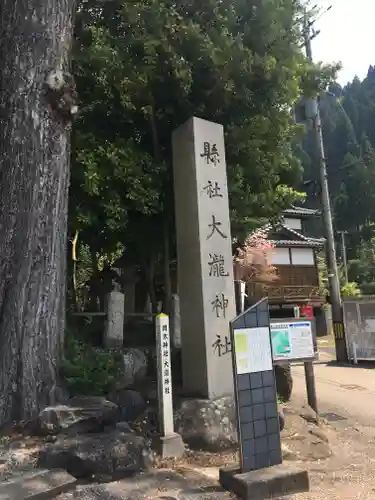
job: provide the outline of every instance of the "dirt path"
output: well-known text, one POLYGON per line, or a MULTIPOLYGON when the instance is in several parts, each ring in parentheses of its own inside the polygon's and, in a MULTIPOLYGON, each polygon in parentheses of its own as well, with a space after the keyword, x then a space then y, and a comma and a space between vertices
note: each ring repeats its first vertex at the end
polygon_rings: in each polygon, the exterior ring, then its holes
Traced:
MULTIPOLYGON (((346 419, 350 419, 361 425, 373 426, 375 422, 375 366, 369 365, 365 367, 363 365, 353 366, 339 366, 333 363, 327 362, 322 357, 322 361, 314 365, 315 373, 317 395, 320 413, 327 413, 334 412, 346 419)), ((305 399, 306 395, 304 369, 302 365, 293 366, 293 395, 300 399, 305 399)))
MULTIPOLYGON (((320 414, 324 415, 330 420, 329 425, 331 432, 330 445, 333 455, 325 460, 304 464, 310 470, 311 486, 311 493, 292 496, 290 500, 358 500, 375 499, 375 370, 367 368, 342 367, 322 363, 315 365, 316 383, 320 414)), ((294 367, 294 405, 305 402, 305 387, 303 367, 294 367)))
MULTIPOLYGON (((284 459, 308 470, 310 474, 311 488, 309 493, 298 494, 283 498, 291 500, 375 500, 375 431, 367 426, 359 427, 355 423, 348 421, 329 422, 322 420, 320 427, 300 416, 304 411, 301 407, 304 401, 298 401, 292 403, 286 413, 286 428, 282 435, 284 454, 284 459)), ((188 460, 182 460, 184 467, 190 468, 217 481, 219 466, 230 465, 238 460, 236 454, 225 453, 221 454, 191 453, 188 460)), ((175 463, 177 470, 181 471, 180 467, 175 463)))
POLYGON ((308 494, 293 495, 289 500, 362 500, 375 498, 375 462, 374 439, 368 441, 365 435, 353 429, 344 431, 341 427, 337 432, 335 441, 330 443, 333 454, 329 459, 304 464, 310 472, 311 490, 308 494))

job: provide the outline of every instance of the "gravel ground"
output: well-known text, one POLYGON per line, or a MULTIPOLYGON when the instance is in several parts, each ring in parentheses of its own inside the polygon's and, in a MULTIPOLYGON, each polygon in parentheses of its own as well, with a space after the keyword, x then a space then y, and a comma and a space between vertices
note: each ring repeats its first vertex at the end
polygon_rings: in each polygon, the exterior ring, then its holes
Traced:
POLYGON ((18 436, 12 436, 11 438, 3 437, 0 441, 0 482, 5 481, 12 480, 35 468, 37 464, 37 457, 43 443, 41 439, 25 438, 20 435, 18 436))
MULTIPOLYGON (((365 443, 361 440, 355 439, 356 435, 351 435, 349 439, 340 439, 335 445, 331 445, 333 454, 330 458, 323 460, 314 462, 296 461, 294 463, 308 469, 310 477, 310 492, 298 494, 280 498, 273 499, 276 500, 375 500, 375 441, 365 443)), ((217 468, 210 468, 207 472, 214 478, 217 474, 217 468)))
MULTIPOLYGON (((302 460, 292 460, 295 464, 309 470, 310 482, 310 492, 293 495, 282 498, 290 500, 375 500, 375 427, 355 427, 347 423, 329 424, 327 422, 320 427, 329 440, 329 447, 332 455, 326 459, 308 460, 309 453, 307 449, 299 455, 305 454, 302 460)), ((188 459, 187 467, 193 467, 195 471, 206 473, 213 479, 218 478, 218 466, 225 464, 229 464, 237 460, 236 454, 216 454, 210 458, 204 454, 197 455, 191 454, 188 459)), ((294 441, 288 437, 283 440, 293 451, 297 449, 302 450, 306 440, 294 441)), ((302 420, 295 418, 292 425, 296 430, 295 436, 305 434, 301 424, 302 420)), ((282 500, 280 497, 273 500, 282 500)), ((291 417, 287 417, 289 423, 291 417)))
POLYGON ((303 463, 310 473, 311 489, 309 493, 290 496, 289 500, 375 500, 375 440, 366 438, 366 432, 338 429, 337 442, 330 444, 333 454, 330 458, 314 463, 303 463))

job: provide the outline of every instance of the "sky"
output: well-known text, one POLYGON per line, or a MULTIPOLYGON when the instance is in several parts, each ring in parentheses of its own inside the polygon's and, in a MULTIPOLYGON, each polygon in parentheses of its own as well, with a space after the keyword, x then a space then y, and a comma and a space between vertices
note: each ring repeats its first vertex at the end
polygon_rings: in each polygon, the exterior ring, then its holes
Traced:
POLYGON ((344 85, 356 76, 362 79, 366 76, 369 65, 375 65, 375 45, 373 41, 375 30, 375 0, 315 0, 315 4, 324 9, 332 4, 332 9, 320 18, 315 25, 321 32, 312 42, 313 57, 315 61, 332 62, 341 62, 343 66, 338 79, 340 84, 344 85))

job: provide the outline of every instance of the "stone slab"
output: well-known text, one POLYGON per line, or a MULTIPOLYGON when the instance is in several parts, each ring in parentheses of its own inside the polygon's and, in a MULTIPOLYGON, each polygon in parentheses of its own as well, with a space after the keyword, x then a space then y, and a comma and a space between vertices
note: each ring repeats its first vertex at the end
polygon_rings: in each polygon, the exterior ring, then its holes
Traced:
POLYGON ((66 492, 74 488, 77 480, 65 471, 61 470, 38 470, 26 474, 12 481, 0 483, 0 500, 46 500, 54 498, 58 494, 66 492))
POLYGON ((220 469, 219 476, 219 480, 222 487, 228 491, 234 493, 244 500, 256 500, 271 499, 277 496, 291 495, 292 494, 309 491, 309 479, 308 472, 293 465, 287 464, 279 464, 279 465, 245 473, 241 473, 239 469, 231 468, 220 469))

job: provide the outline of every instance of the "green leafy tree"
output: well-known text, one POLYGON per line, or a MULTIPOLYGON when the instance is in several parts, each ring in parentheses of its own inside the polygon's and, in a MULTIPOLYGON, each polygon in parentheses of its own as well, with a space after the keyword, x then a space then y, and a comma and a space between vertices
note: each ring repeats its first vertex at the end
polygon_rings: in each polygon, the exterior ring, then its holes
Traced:
POLYGON ((299 129, 291 122, 290 109, 300 94, 308 74, 326 74, 319 68, 310 68, 300 50, 300 27, 296 21, 301 6, 293 0, 255 2, 177 1, 126 2, 119 0, 92 0, 80 3, 76 34, 75 69, 82 106, 74 137, 75 150, 71 202, 71 229, 80 229, 82 239, 98 252, 111 248, 120 240, 146 260, 165 247, 162 228, 173 235, 173 201, 171 151, 171 134, 174 129, 193 115, 222 123, 225 127, 233 235, 245 235, 259 218, 273 216, 301 197, 295 189, 302 174, 301 165, 290 146, 299 129))
POLYGON ((358 283, 361 290, 364 294, 371 294, 375 293, 375 239, 373 236, 368 242, 363 240, 358 248, 358 258, 349 261, 348 266, 349 279, 358 283))

